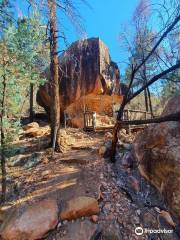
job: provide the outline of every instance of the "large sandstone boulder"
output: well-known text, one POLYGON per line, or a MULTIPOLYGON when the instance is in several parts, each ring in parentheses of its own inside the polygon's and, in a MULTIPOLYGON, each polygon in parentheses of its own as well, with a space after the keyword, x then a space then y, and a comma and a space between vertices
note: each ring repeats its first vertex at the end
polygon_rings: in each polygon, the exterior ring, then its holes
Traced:
POLYGON ((31 240, 42 239, 43 236, 50 230, 54 229, 56 226, 58 222, 58 206, 56 200, 52 200, 48 199, 50 200, 43 200, 39 202, 35 202, 24 208, 26 209, 16 209, 12 211, 9 212, 9 214, 6 214, 6 217, 3 223, 0 228, 0 236, 2 240, 31 240))
MULTIPOLYGON (((120 91, 119 80, 120 76, 118 66, 113 62, 111 60, 108 49, 104 43, 98 38, 89 38, 91 39, 81 40, 74 43, 69 47, 59 59, 60 68, 61 70, 59 74, 60 76, 60 84, 59 88, 60 92, 61 110, 62 111, 82 97, 90 94, 94 96, 108 94, 106 95, 111 95, 114 91, 118 96, 120 91)), ((41 106, 49 113, 51 104, 50 91, 50 86, 49 82, 42 86, 39 90, 37 94, 37 103, 41 106)), ((49 81, 50 75, 47 70, 46 76, 49 81)))
MULTIPOLYGON (((166 122, 157 124, 153 124, 149 126, 142 132, 138 135, 135 141, 134 146, 136 156, 139 163, 139 167, 140 173, 154 185, 163 195, 171 211, 175 215, 180 219, 180 121, 175 122, 166 122)), ((162 114, 164 116, 168 114, 180 111, 180 94, 177 94, 168 102, 162 114)))

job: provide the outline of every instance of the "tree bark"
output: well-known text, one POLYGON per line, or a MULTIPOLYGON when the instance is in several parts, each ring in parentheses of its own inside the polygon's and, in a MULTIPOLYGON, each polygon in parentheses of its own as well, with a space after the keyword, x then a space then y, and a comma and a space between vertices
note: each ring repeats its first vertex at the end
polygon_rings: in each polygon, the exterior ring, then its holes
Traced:
POLYGON ((6 197, 6 166, 5 149, 5 141, 4 126, 3 119, 5 115, 5 103, 6 85, 6 79, 5 74, 4 72, 3 79, 3 88, 2 93, 1 110, 0 122, 1 138, 1 166, 2 180, 1 185, 2 183, 2 190, 1 201, 4 202, 6 197))
POLYGON ((48 0, 49 11, 50 23, 50 50, 51 64, 50 68, 51 74, 51 98, 52 102, 51 107, 51 140, 53 151, 55 150, 56 142, 57 138, 57 134, 59 130, 60 126, 60 108, 59 89, 59 67, 58 63, 57 46, 57 33, 56 14, 56 0, 48 0))
POLYGON ((149 110, 148 102, 147 89, 144 90, 144 91, 144 94, 145 106, 147 113, 149 110))
POLYGON ((153 111, 151 98, 151 94, 148 86, 147 89, 148 97, 149 103, 149 107, 151 114, 152 119, 154 116, 153 111))
POLYGON ((34 86, 31 82, 30 84, 30 103, 29 118, 30 122, 33 122, 34 118, 34 112, 33 107, 34 103, 33 100, 34 86))

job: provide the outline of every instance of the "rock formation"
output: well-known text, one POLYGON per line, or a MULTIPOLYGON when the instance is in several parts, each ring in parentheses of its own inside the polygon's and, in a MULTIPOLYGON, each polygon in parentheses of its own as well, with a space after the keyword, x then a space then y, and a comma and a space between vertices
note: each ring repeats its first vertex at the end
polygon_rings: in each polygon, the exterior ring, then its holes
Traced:
MULTIPOLYGON (((59 86, 61 106, 61 111, 66 110, 68 106, 72 105, 78 101, 84 102, 84 99, 80 100, 84 96, 88 97, 90 95, 92 99, 98 95, 112 95, 112 93, 119 95, 120 91, 120 86, 119 82, 120 76, 118 67, 116 63, 112 62, 109 53, 108 49, 104 43, 98 38, 89 38, 91 39, 81 40, 74 43, 59 57, 60 71, 60 82, 59 86)), ((42 106, 49 114, 51 102, 50 95, 50 78, 47 70, 46 75, 49 81, 43 86, 39 90, 37 94, 37 101, 40 106, 42 106)), ((80 106, 79 102, 78 102, 77 106, 80 106)), ((120 101, 121 97, 117 99, 120 101)), ((112 99, 111 102, 112 105, 112 99)))
MULTIPOLYGON (((139 167, 140 173, 154 185, 156 186, 158 190, 162 193, 171 211, 175 215, 180 219, 180 122, 163 122, 165 123, 154 124, 149 126, 142 132, 136 138, 134 146, 136 155, 139 163, 139 167)), ((168 102, 162 114, 163 116, 168 114, 173 113, 180 111, 180 94, 177 94, 168 102)))
POLYGON ((32 203, 31 205, 27 205, 24 209, 19 208, 15 209, 11 212, 8 213, 3 223, 0 228, 0 238, 4 240, 21 240, 25 239, 29 240, 42 239, 43 236, 50 230, 54 229, 56 226, 58 222, 58 206, 56 201, 54 200, 47 199, 36 203, 32 203))

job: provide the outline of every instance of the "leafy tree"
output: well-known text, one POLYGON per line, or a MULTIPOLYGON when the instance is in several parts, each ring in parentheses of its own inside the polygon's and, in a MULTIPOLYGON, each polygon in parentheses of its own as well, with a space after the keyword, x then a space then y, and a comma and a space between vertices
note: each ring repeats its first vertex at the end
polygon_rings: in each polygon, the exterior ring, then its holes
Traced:
POLYGON ((0 101, 1 104, 0 109, 1 133, 1 159, 2 181, 2 200, 5 201, 6 183, 6 175, 5 160, 7 156, 7 153, 10 149, 10 144, 17 135, 18 131, 20 128, 20 117, 21 107, 23 100, 22 96, 29 88, 30 83, 38 85, 45 82, 40 76, 41 72, 43 71, 45 66, 42 64, 38 65, 37 63, 41 61, 42 56, 40 51, 43 47, 45 36, 44 30, 39 27, 40 23, 37 18, 33 16, 29 18, 18 19, 17 25, 11 24, 5 29, 2 37, 0 40, 0 101))

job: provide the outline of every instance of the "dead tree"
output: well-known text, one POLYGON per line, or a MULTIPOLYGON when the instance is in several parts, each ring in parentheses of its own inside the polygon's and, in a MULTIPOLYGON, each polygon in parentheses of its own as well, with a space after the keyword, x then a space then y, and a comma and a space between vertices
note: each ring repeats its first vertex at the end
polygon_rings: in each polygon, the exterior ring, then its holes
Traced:
POLYGON ((50 50, 51 64, 50 68, 51 76, 51 139, 53 151, 54 151, 56 143, 57 133, 59 131, 60 125, 60 109, 59 88, 59 75, 58 58, 57 37, 57 33, 56 12, 56 0, 48 0, 49 13, 50 33, 50 50))
MULTIPOLYGON (((143 65, 149 60, 152 55, 153 54, 154 54, 161 43, 167 36, 178 24, 180 20, 180 16, 179 11, 172 23, 167 26, 162 34, 159 38, 154 46, 144 59, 139 65, 135 65, 135 67, 132 63, 131 70, 130 81, 127 92, 123 99, 122 103, 118 112, 117 121, 114 127, 113 132, 113 137, 111 153, 111 161, 115 161, 116 146, 117 144, 118 138, 117 134, 119 130, 122 126, 122 118, 124 109, 127 104, 134 98, 146 89, 155 82, 167 75, 167 74, 172 72, 180 68, 180 62, 178 62, 165 70, 154 76, 143 86, 133 94, 131 95, 129 94, 135 78, 135 76, 143 65)), ((176 119, 179 120, 179 118, 176 119)))
POLYGON ((3 66, 4 72, 2 76, 3 81, 2 84, 3 87, 2 92, 1 109, 0 118, 0 122, 1 140, 1 147, 0 145, 1 153, 1 168, 2 178, 2 182, 1 187, 2 185, 2 190, 1 201, 3 202, 5 201, 6 191, 6 165, 5 148, 5 128, 3 118, 4 120, 5 114, 5 106, 6 88, 6 77, 5 66, 6 64, 3 56, 3 66))

